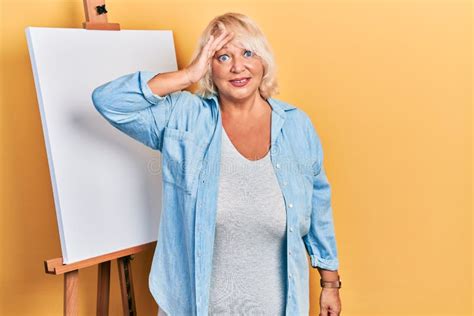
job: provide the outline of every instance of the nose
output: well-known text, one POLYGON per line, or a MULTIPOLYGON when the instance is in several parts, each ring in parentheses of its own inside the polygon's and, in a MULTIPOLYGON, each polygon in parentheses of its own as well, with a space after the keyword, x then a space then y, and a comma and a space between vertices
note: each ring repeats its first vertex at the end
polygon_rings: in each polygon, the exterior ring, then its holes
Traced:
POLYGON ((231 70, 231 72, 235 73, 239 73, 245 70, 246 65, 245 64, 245 60, 244 58, 240 56, 236 56, 233 60, 231 70))

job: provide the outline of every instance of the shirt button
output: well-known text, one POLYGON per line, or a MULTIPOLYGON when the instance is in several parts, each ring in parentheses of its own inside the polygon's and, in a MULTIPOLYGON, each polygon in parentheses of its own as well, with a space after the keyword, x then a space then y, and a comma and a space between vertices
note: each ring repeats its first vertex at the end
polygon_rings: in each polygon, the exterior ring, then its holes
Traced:
POLYGON ((276 168, 280 169, 278 168, 280 168, 280 164, 278 162, 276 165, 276 168))
POLYGON ((288 206, 291 208, 293 207, 293 204, 291 203, 290 202, 288 206))
POLYGON ((293 228, 291 226, 289 230, 291 231, 289 232, 293 232, 293 228))
POLYGON ((289 253, 290 257, 292 253, 291 252, 290 250, 289 253))
POLYGON ((292 274, 290 272, 289 276, 290 280, 292 278, 292 274))
POLYGON ((288 184, 285 180, 283 183, 284 187, 285 186, 288 184))
POLYGON ((287 296, 290 298, 293 296, 290 294, 287 296))
POLYGON ((201 253, 199 251, 197 254, 198 257, 201 257, 201 253))

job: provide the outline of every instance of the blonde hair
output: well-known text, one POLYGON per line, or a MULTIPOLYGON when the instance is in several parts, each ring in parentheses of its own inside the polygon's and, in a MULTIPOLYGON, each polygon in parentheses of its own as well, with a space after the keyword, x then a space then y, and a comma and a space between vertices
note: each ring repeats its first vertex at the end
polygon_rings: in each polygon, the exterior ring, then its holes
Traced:
MULTIPOLYGON (((260 57, 262 61, 264 69, 262 80, 259 89, 261 96, 266 99, 274 95, 279 93, 278 84, 276 77, 276 66, 271 48, 262 32, 256 22, 244 14, 229 12, 212 19, 199 38, 197 46, 191 59, 191 63, 193 63, 212 34, 216 38, 221 31, 218 25, 223 24, 227 30, 235 33, 233 39, 241 44, 243 48, 253 51, 256 55, 260 57)), ((212 80, 211 65, 204 76, 198 82, 198 86, 196 93, 206 98, 218 93, 217 88, 212 80)))

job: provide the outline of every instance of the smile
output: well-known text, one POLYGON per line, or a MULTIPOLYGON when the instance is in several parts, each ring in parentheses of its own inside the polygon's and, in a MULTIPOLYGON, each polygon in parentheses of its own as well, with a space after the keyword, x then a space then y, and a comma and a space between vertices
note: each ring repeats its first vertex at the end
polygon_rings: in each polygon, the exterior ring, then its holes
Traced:
POLYGON ((233 86, 238 87, 242 87, 246 85, 251 79, 252 78, 244 78, 240 80, 231 80, 229 81, 233 86))

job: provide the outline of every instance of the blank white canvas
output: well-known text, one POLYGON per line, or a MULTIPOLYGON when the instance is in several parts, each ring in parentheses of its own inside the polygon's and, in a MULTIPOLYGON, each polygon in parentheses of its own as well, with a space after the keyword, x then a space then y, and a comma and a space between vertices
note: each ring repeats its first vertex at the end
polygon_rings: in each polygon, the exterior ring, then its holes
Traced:
POLYGON ((177 66, 172 31, 152 30, 130 30, 112 31, 33 27, 25 28, 42 123, 56 210, 57 219, 64 263, 71 263, 157 240, 161 207, 161 154, 149 148, 116 129, 101 117, 92 104, 91 95, 94 88, 117 77, 140 70, 167 72, 177 70, 177 66))

